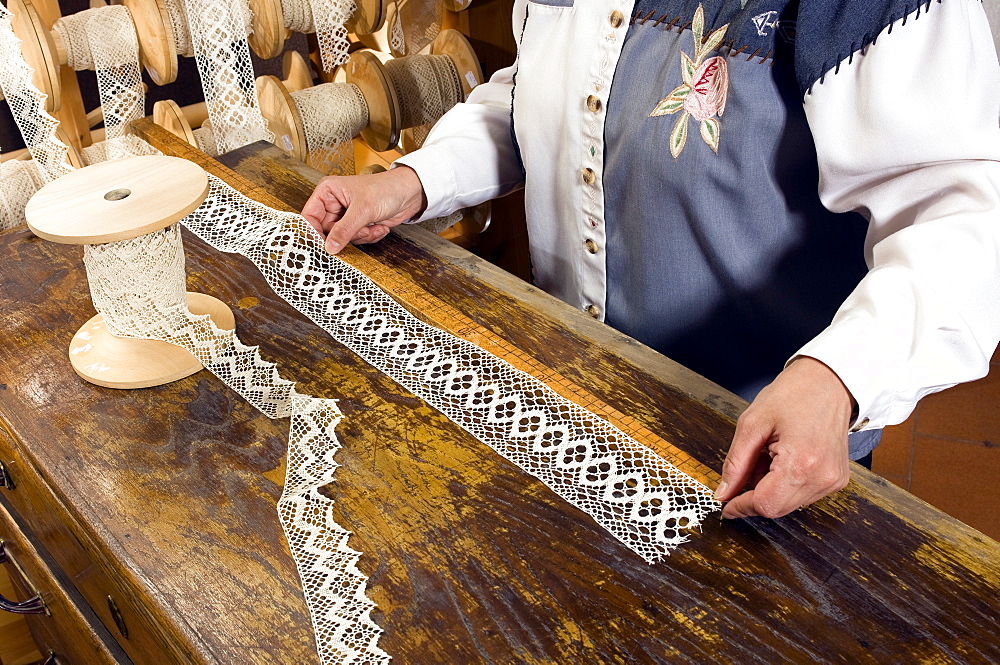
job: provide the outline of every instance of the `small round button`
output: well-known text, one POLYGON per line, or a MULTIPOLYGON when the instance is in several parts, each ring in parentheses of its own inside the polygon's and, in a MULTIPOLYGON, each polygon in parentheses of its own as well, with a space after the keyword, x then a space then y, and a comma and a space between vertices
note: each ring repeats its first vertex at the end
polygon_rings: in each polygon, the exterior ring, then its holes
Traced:
POLYGON ((870 421, 870 419, 866 417, 859 422, 851 429, 851 433, 855 433, 861 431, 864 427, 868 425, 870 421))
POLYGON ((611 13, 609 20, 612 27, 616 28, 620 27, 623 22, 624 18, 623 14, 620 11, 616 10, 611 13))
POLYGON ((584 168, 581 173, 583 181, 588 185, 592 185, 596 180, 596 175, 594 171, 589 168, 584 168))
POLYGON ((599 97, 593 95, 589 95, 586 101, 588 109, 592 112, 596 113, 600 111, 602 107, 602 103, 599 97))
POLYGON ((600 317, 600 309, 595 305, 591 304, 586 306, 584 310, 595 319, 600 317))
POLYGON ((586 250, 591 254, 596 254, 599 249, 598 245, 595 241, 591 239, 587 239, 585 242, 586 250))

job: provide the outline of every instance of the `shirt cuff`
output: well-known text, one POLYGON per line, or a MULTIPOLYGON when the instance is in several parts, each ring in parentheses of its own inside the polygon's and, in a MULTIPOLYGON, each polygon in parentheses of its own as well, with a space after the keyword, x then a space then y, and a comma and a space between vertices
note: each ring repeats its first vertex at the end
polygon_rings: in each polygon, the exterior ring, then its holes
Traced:
POLYGON ((429 145, 399 158, 392 164, 391 168, 401 165, 409 166, 418 174, 428 205, 420 215, 407 221, 407 225, 445 216, 456 210, 457 184, 453 170, 448 164, 447 155, 438 146, 429 145))

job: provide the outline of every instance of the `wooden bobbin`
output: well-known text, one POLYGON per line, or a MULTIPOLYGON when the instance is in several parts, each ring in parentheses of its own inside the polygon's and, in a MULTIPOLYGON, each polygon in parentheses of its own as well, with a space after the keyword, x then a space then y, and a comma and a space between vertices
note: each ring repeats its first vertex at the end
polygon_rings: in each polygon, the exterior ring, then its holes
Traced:
MULTIPOLYGON (((264 59, 274 58, 284 50, 284 44, 291 32, 287 27, 281 0, 247 0, 252 14, 252 31, 248 38, 249 45, 256 55, 264 59)), ((355 12, 345 26, 348 31, 357 34, 367 34, 377 31, 385 21, 385 4, 383 0, 357 0, 355 12)), ((303 2, 308 0, 297 0, 303 2)))
POLYGON ((261 76, 255 81, 261 112, 275 138, 275 145, 294 158, 306 162, 309 152, 304 125, 301 114, 291 93, 311 87, 313 83, 306 61, 299 53, 290 51, 286 53, 283 63, 283 81, 273 76, 261 76))
MULTIPOLYGON (((152 117, 154 124, 164 128, 194 147, 199 147, 193 130, 202 126, 208 116, 205 102, 182 107, 172 100, 162 100, 154 103, 152 117)), ((283 78, 279 83, 288 92, 304 89, 313 85, 312 75, 308 63, 304 57, 295 50, 284 53, 283 62, 283 78)), ((277 130, 271 123, 270 118, 265 114, 271 131, 277 135, 277 130)))
MULTIPOLYGON (((370 51, 363 50, 353 53, 346 66, 347 80, 357 85, 361 90, 369 107, 369 124, 361 136, 374 151, 382 152, 398 146, 403 130, 410 128, 402 126, 402 114, 401 103, 387 70, 378 57, 370 51)), ((475 52, 464 35, 455 29, 445 29, 440 32, 431 45, 430 55, 447 55, 455 66, 462 86, 463 101, 475 86, 483 82, 482 70, 475 52)))
MULTIPOLYGON (((479 60, 465 36, 457 30, 445 29, 440 32, 438 36, 430 45, 430 55, 448 55, 455 66, 461 82, 463 93, 463 100, 467 98, 473 89, 484 81, 484 78, 479 60)), ((400 151, 407 154, 421 147, 415 138, 413 128, 404 128, 401 133, 399 144, 400 151)))
MULTIPOLYGON (((15 34, 21 40, 21 50, 27 64, 34 70, 33 81, 40 91, 47 95, 46 110, 50 112, 59 110, 62 100, 61 67, 67 66, 67 51, 62 39, 56 31, 47 28, 32 0, 9 0, 8 5, 14 16, 12 24, 15 34)), ((131 12, 140 47, 140 61, 155 82, 161 85, 175 81, 177 74, 177 59, 167 12, 161 0, 122 0, 131 12)))
MULTIPOLYGON (((64 244, 97 244, 127 240, 165 228, 186 216, 200 205, 208 194, 208 180, 204 171, 195 164, 178 158, 162 156, 141 156, 98 164, 77 170, 45 185, 28 203, 25 212, 29 227, 38 237, 64 244)), ((99 313, 80 328, 69 345, 69 357, 74 370, 83 378, 98 385, 115 388, 138 388, 162 385, 197 372, 203 367, 196 357, 181 347, 160 341, 115 337, 108 330, 99 313)), ((188 308, 193 315, 209 314, 218 328, 233 330, 236 322, 230 309, 218 299, 202 294, 188 293, 188 308)))

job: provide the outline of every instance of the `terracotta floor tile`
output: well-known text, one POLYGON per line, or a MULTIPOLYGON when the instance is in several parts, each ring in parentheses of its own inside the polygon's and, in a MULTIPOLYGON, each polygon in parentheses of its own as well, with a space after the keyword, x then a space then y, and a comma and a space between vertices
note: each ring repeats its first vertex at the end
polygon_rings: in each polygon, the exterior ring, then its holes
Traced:
POLYGON ((985 378, 975 382, 960 385, 927 397, 919 404, 916 435, 940 436, 977 442, 990 442, 1000 444, 1000 370, 994 370, 985 378))
POLYGON ((911 455, 913 445, 915 425, 913 416, 902 424, 885 428, 881 442, 873 454, 872 470, 907 490, 910 473, 911 455), (903 482, 896 482, 898 477, 903 482))
POLYGON ((976 444, 917 435, 910 490, 913 494, 991 537, 1000 540, 1000 497, 996 490, 996 480, 1000 471, 1000 446, 976 444))

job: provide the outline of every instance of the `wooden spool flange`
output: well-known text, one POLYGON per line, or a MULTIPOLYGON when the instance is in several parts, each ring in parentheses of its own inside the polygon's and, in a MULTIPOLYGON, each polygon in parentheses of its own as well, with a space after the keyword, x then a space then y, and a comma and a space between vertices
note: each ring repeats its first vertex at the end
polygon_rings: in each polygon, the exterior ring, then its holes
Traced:
MULTIPOLYGON (((251 25, 252 31, 248 38, 248 43, 256 55, 263 59, 269 59, 281 54, 284 49, 284 44, 290 32, 287 28, 281 0, 247 0, 252 14, 251 25)), ((383 25, 385 18, 384 0, 357 0, 355 13, 348 21, 346 25, 347 30, 356 34, 368 34, 376 31, 383 25)))
POLYGON ((369 51, 361 50, 353 53, 345 66, 346 82, 355 84, 360 89, 368 107, 369 117, 368 125, 360 132, 363 139, 375 152, 382 152, 393 148, 398 142, 401 130, 402 120, 400 102, 386 70, 379 58, 369 51))
MULTIPOLYGON (((97 164, 70 173, 44 186, 31 199, 25 209, 29 227, 38 237, 65 244, 97 244, 131 239, 167 227, 195 210, 208 194, 208 180, 204 171, 195 164, 178 158, 162 156, 141 156, 97 164)), ((98 385, 115 388, 140 388, 164 384, 192 374, 202 368, 201 363, 184 348, 160 341, 116 337, 110 333, 99 314, 83 324, 70 343, 69 356, 74 370, 83 378, 98 385)), ((233 313, 223 302, 205 294, 188 293, 188 306, 193 315, 208 314, 220 329, 235 329, 233 313)))
MULTIPOLYGON (((47 28, 31 0, 9 0, 8 5, 14 16, 12 24, 15 34, 21 42, 21 50, 27 64, 34 70, 33 81, 40 91, 47 95, 46 110, 53 113, 61 107, 62 88, 60 74, 60 67, 67 65, 67 54, 59 34, 47 28)), ((160 85, 172 82, 177 78, 177 58, 167 11, 161 0, 122 0, 130 11, 140 47, 140 61, 155 82, 160 85)))
MULTIPOLYGON (((452 61, 456 69, 462 86, 463 100, 467 99, 472 90, 483 82, 484 78, 479 60, 467 38, 459 31, 452 29, 446 29, 441 31, 430 45, 430 55, 447 55, 452 61)), ((412 128, 404 128, 401 133, 399 148, 405 155, 421 147, 413 137, 412 128)))

